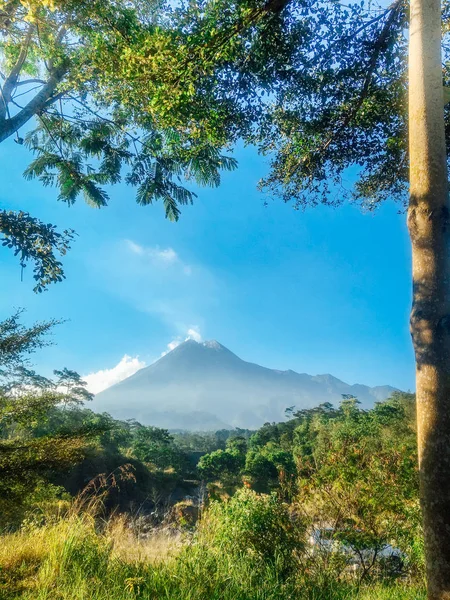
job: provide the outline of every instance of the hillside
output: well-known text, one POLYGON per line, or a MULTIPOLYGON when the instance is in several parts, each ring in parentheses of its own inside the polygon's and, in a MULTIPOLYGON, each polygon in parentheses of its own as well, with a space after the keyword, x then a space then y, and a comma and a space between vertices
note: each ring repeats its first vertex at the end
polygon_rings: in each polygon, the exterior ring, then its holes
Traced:
POLYGON ((305 373, 297 373, 291 370, 283 371, 266 368, 243 360, 216 341, 198 343, 192 340, 188 340, 151 365, 140 370, 132 376, 98 394, 91 407, 96 411, 107 411, 117 418, 124 419, 134 418, 143 423, 172 429, 209 430, 233 427, 256 428, 265 422, 283 420, 285 408, 295 405, 297 409, 311 407, 324 402, 339 403, 342 394, 356 395, 364 407, 373 406, 374 402, 387 398, 395 389, 389 386, 371 387, 359 384, 350 385, 328 374, 312 376, 305 373))

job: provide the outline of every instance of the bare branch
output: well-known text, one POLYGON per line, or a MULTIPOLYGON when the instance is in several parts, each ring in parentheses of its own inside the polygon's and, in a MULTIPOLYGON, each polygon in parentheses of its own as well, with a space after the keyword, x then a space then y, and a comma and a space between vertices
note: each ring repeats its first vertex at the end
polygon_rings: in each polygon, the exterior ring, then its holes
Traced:
POLYGON ((44 85, 47 83, 46 81, 41 79, 36 78, 32 78, 30 79, 19 81, 17 82, 16 87, 18 87, 30 84, 38 83, 44 85))

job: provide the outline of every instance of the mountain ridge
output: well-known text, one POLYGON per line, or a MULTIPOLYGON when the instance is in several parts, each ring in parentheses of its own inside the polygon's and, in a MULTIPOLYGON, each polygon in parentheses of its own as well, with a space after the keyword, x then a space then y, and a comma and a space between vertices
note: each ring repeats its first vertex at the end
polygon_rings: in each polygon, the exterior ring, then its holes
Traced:
POLYGON ((386 399, 396 389, 390 386, 376 386, 372 388, 359 383, 350 385, 329 374, 311 375, 290 370, 276 370, 243 360, 216 340, 201 342, 187 340, 152 364, 141 369, 131 376, 98 394, 93 401, 94 409, 108 412, 118 419, 134 418, 143 423, 171 429, 205 430, 236 427, 257 428, 265 422, 283 420, 285 408, 295 405, 297 409, 309 408, 323 402, 338 403, 343 393, 357 396, 363 406, 368 408, 376 402, 386 399))

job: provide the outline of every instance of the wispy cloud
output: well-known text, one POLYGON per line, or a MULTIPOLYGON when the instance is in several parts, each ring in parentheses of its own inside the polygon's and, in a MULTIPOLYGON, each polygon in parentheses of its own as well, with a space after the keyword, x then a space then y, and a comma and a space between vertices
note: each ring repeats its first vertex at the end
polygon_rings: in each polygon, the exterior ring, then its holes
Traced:
POLYGON ((191 265, 184 264, 180 259, 176 251, 172 247, 160 248, 159 246, 149 247, 142 246, 131 240, 127 239, 125 243, 131 253, 149 260, 155 264, 161 266, 177 265, 182 267, 182 270, 185 275, 190 275, 192 271, 191 265))
POLYGON ((143 255, 144 253, 144 249, 142 245, 137 244, 131 240, 125 240, 126 243, 130 251, 138 255, 143 255))
POLYGON ((186 258, 177 248, 154 245, 144 245, 133 239, 122 239, 114 244, 103 247, 93 258, 90 254, 87 266, 93 273, 96 284, 132 306, 137 310, 159 319, 183 341, 194 323, 203 328, 208 314, 217 308, 218 303, 222 301, 227 292, 209 269, 186 258))
POLYGON ((137 357, 131 357, 125 354, 120 361, 113 368, 101 370, 89 374, 82 377, 87 383, 87 389, 91 392, 95 394, 100 392, 132 375, 140 369, 146 366, 146 363, 137 357))
POLYGON ((167 344, 167 349, 161 353, 161 356, 164 356, 181 344, 184 341, 191 339, 197 342, 202 342, 202 336, 198 326, 192 326, 186 332, 185 336, 178 336, 167 344))

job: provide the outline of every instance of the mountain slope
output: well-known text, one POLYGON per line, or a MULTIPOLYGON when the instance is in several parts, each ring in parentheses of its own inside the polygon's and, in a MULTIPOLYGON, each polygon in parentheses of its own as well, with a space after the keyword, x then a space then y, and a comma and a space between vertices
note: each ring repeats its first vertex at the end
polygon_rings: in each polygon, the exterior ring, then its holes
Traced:
POLYGON ((193 340, 188 340, 151 365, 97 395, 93 403, 93 410, 106 411, 120 419, 134 418, 143 423, 174 429, 209 430, 232 427, 255 428, 267 421, 283 420, 285 408, 295 405, 297 409, 311 407, 323 402, 339 403, 342 394, 356 395, 364 407, 372 406, 375 401, 384 400, 395 390, 391 386, 368 387, 360 384, 349 385, 330 375, 312 375, 270 369, 244 361, 216 341, 198 343, 193 340))

